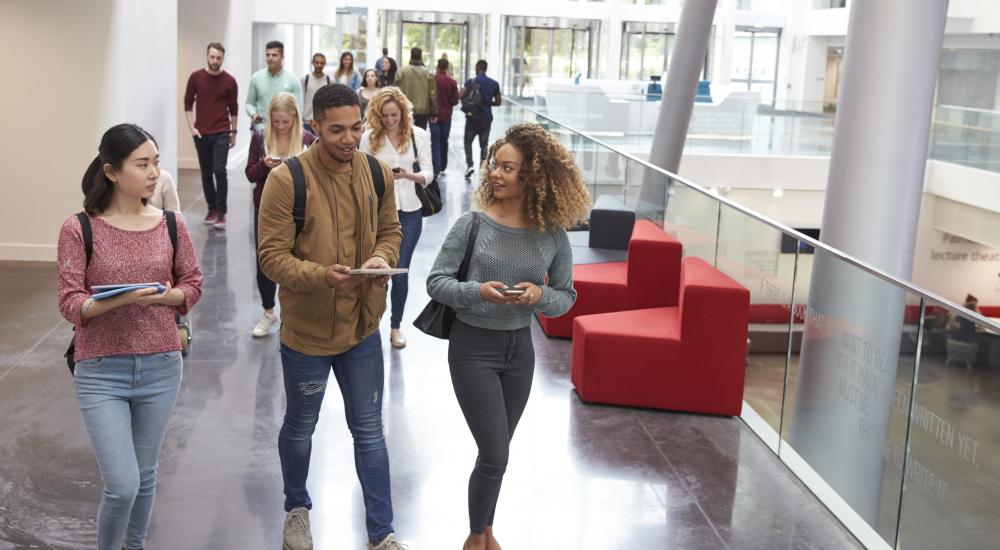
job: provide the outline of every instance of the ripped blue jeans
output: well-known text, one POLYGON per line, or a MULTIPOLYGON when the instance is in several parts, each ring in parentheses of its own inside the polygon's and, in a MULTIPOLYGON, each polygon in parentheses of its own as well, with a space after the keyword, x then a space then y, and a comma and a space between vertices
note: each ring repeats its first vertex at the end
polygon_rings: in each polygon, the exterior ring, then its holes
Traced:
POLYGON ((331 356, 313 356, 296 351, 282 344, 281 355, 287 405, 278 445, 284 486, 286 512, 298 507, 312 508, 312 504, 306 485, 309 469, 313 434, 318 420, 331 369, 343 396, 346 420, 354 442, 354 458, 366 509, 366 521, 369 540, 379 540, 393 532, 388 453, 383 434, 382 413, 384 378, 382 347, 380 333, 376 332, 343 354, 331 356))

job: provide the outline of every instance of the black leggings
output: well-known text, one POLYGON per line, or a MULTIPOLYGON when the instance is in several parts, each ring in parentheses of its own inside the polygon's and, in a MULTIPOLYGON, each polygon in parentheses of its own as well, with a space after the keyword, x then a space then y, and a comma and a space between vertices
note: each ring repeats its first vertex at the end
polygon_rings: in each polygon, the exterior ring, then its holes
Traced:
POLYGON ((451 329, 448 355, 452 382, 460 406, 477 445, 479 453, 470 479, 468 491, 470 530, 481 534, 485 527, 492 525, 503 476, 508 462, 510 441, 528 400, 532 383, 535 356, 529 327, 510 331, 484 329, 471 326, 456 319, 451 329))
POLYGON ((262 305, 265 310, 269 310, 275 308, 275 298, 277 289, 277 285, 264 274, 261 269, 259 254, 257 250, 259 246, 259 240, 258 233, 259 225, 258 221, 259 215, 259 208, 255 207, 254 216, 254 236, 257 272, 256 277, 258 289, 261 297, 262 305))

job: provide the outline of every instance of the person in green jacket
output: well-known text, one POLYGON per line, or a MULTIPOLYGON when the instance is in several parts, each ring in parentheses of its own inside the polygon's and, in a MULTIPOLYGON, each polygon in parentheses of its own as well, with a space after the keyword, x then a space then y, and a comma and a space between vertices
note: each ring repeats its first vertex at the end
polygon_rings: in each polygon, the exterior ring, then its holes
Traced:
POLYGON ((411 58, 409 64, 398 72, 395 83, 402 91, 413 105, 414 125, 426 130, 429 122, 436 122, 437 111, 436 82, 434 75, 424 66, 422 59, 422 49, 414 46, 411 50, 411 58))

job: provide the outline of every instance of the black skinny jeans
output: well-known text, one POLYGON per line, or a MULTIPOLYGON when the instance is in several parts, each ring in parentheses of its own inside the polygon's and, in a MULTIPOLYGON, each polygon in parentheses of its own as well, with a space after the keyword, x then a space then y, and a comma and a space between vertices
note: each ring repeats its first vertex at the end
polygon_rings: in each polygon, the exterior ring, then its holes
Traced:
POLYGON ((492 124, 492 120, 483 120, 482 115, 478 117, 467 117, 464 133, 464 145, 467 167, 474 167, 472 148, 473 141, 478 138, 480 149, 479 167, 485 161, 489 147, 489 138, 492 124))
POLYGON ((195 145, 198 157, 204 195, 209 210, 225 214, 227 210, 228 180, 226 167, 228 158, 230 139, 230 134, 226 132, 194 138, 195 145))
POLYGON ((460 406, 477 445, 479 453, 469 481, 468 496, 470 530, 481 534, 487 526, 492 526, 497 502, 509 455, 509 445, 515 429, 528 401, 532 383, 535 358, 530 327, 510 331, 485 329, 471 326, 456 319, 451 329, 448 354, 452 383, 460 406))
POLYGON ((256 276, 258 289, 261 297, 262 305, 265 310, 269 310, 275 308, 275 298, 277 290, 277 284, 269 279, 261 270, 259 254, 257 250, 259 246, 259 238, 258 234, 259 226, 259 208, 255 206, 254 217, 254 229, 255 249, 257 272, 256 276))

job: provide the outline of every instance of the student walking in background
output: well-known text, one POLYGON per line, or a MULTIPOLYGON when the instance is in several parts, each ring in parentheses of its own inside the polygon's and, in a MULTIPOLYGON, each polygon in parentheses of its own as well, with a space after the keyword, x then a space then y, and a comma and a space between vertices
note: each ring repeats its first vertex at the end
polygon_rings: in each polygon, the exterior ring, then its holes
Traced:
POLYGON ((422 59, 422 50, 415 46, 411 51, 411 58, 409 64, 401 70, 396 78, 396 85, 406 96, 413 106, 413 125, 425 130, 430 119, 436 116, 437 107, 436 92, 436 82, 434 76, 424 65, 422 59))
POLYGON ((202 276, 184 219, 171 211, 162 211, 147 204, 153 194, 159 174, 157 145, 151 136, 135 124, 120 124, 109 129, 103 136, 96 156, 83 177, 84 212, 66 219, 60 231, 57 252, 58 302, 61 315, 75 327, 73 362, 75 392, 102 477, 103 488, 97 521, 97 549, 102 550, 141 549, 145 545, 156 489, 157 458, 180 385, 183 368, 175 314, 186 314, 201 296, 202 276), (91 297, 93 286, 158 281, 164 289, 143 288, 98 301, 91 297), (88 255, 86 234, 93 245, 88 255))
MULTIPOLYGON (((402 229, 402 241, 396 267, 408 268, 410 264, 422 230, 421 203, 416 191, 416 185, 426 187, 433 179, 430 145, 430 137, 426 131, 414 125, 411 104, 399 88, 389 87, 380 89, 369 104, 366 119, 368 128, 362 136, 360 150, 373 155, 390 167, 394 174, 399 221, 402 229)), ((392 276, 391 294, 390 343, 394 348, 406 347, 406 339, 400 329, 408 292, 408 272, 392 276)))
POLYGON ((555 137, 538 124, 516 124, 489 149, 487 170, 474 197, 483 211, 466 213, 459 218, 449 232, 427 280, 429 297, 455 309, 457 315, 450 332, 448 358, 454 391, 479 451, 468 485, 469 533, 463 548, 467 550, 499 549, 492 527, 500 489, 508 462, 511 439, 529 398, 535 357, 531 336, 531 316, 537 311, 547 316, 560 316, 569 310, 577 297, 572 282, 572 252, 566 230, 585 218, 591 201, 573 157, 555 137), (458 281, 456 276, 470 240, 470 230, 475 237, 466 281, 458 281))
POLYGON ((251 118, 253 131, 261 131, 264 127, 266 112, 274 95, 281 92, 289 92, 295 96, 301 113, 303 102, 303 94, 301 84, 297 78, 283 67, 284 53, 283 43, 279 41, 269 41, 265 47, 265 58, 267 67, 256 72, 251 78, 245 108, 247 113, 251 118))
POLYGON ((207 46, 207 68, 196 71, 189 76, 184 97, 184 108, 188 127, 193 138, 198 157, 204 195, 208 211, 203 223, 222 229, 226 226, 228 186, 227 165, 229 149, 235 145, 238 107, 238 87, 235 79, 221 68, 224 60, 225 49, 221 44, 214 42, 207 46))
MULTIPOLYGON (((312 132, 303 130, 295 97, 287 92, 282 92, 273 97, 268 111, 264 131, 255 132, 251 140, 245 172, 248 179, 253 184, 254 224, 255 251, 259 242, 258 235, 260 203, 268 175, 287 158, 301 154, 316 138, 312 132)), ((262 317, 252 330, 252 337, 265 337, 278 322, 274 311, 277 286, 261 270, 259 254, 257 260, 257 285, 264 311, 262 317)))
POLYGON ((321 87, 331 83, 330 77, 324 73, 326 62, 326 56, 322 53, 318 52, 313 55, 311 63, 313 69, 311 73, 305 75, 302 82, 303 98, 303 127, 311 132, 310 125, 312 121, 312 99, 316 91, 321 87))
POLYGON ((486 75, 488 65, 485 60, 478 60, 475 67, 476 76, 466 82, 460 95, 462 105, 461 109, 466 115, 466 120, 464 136, 464 145, 467 167, 465 178, 471 178, 476 168, 485 161, 487 153, 487 147, 493 119, 492 107, 501 105, 500 85, 494 80, 486 75), (475 166, 473 161, 472 144, 477 137, 480 145, 480 163, 475 166))
POLYGON ((435 75, 436 87, 437 115, 430 123, 430 130, 432 141, 432 152, 434 173, 435 177, 446 171, 448 162, 449 139, 453 112, 453 107, 458 104, 459 98, 457 83, 448 73, 450 66, 446 58, 442 57, 437 64, 437 71, 435 75))
POLYGON ((334 75, 336 82, 349 86, 353 90, 357 91, 361 85, 361 77, 354 66, 354 57, 352 53, 348 52, 343 52, 340 58, 339 66, 334 75))

